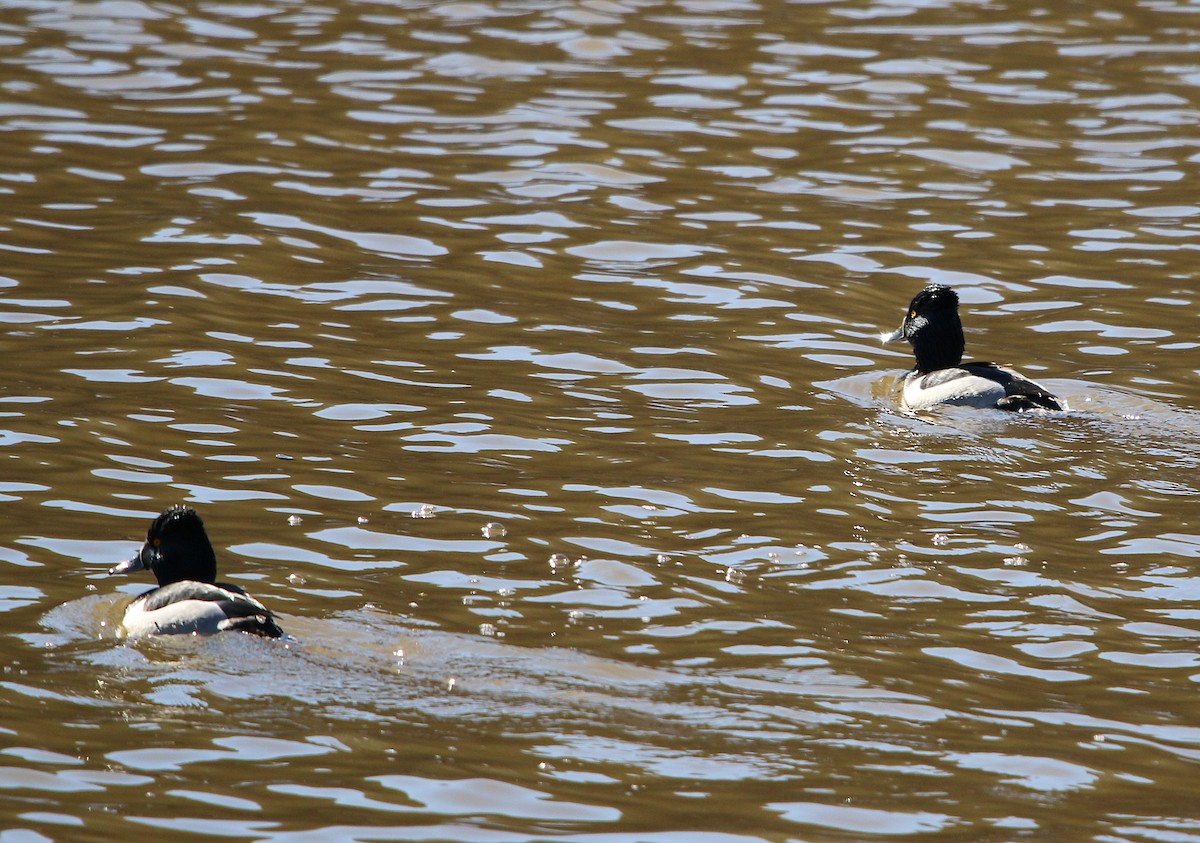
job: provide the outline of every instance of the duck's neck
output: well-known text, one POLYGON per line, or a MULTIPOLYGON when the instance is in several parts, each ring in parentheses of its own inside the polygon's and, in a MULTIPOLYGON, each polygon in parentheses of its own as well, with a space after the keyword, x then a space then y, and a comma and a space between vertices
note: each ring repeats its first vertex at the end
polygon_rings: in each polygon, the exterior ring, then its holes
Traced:
POLYGON ((925 325, 913 338, 913 348, 916 361, 916 367, 919 372, 926 373, 959 366, 963 358, 965 343, 961 322, 956 311, 940 319, 934 320, 925 325))
POLYGON ((181 546, 167 546, 165 555, 170 559, 170 564, 156 566, 155 574, 160 586, 180 581, 215 582, 217 572, 215 555, 206 538, 201 545, 185 544, 181 546))

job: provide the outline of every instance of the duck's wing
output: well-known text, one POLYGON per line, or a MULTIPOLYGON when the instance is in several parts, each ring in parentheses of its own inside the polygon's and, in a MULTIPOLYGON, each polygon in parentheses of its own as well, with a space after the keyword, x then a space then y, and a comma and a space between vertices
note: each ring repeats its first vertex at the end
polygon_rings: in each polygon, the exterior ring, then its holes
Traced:
POLYGON ((228 631, 239 631, 271 638, 279 638, 283 636, 284 632, 275 621, 271 613, 233 617, 227 619, 219 624, 219 630, 223 632, 228 631))
MULTIPOLYGON (((215 584, 195 581, 180 581, 159 587, 148 592, 139 598, 143 610, 149 612, 158 610, 168 606, 190 600, 199 600, 220 603, 229 600, 237 595, 224 586, 215 584)), ((246 597, 260 607, 260 611, 266 611, 256 600, 246 597)))
POLYGON ((241 631, 273 638, 281 637, 284 633, 275 621, 273 615, 261 602, 247 594, 245 590, 239 587, 225 583, 218 583, 214 586, 226 592, 226 599, 219 602, 228 619, 220 624, 221 631, 241 631))
MULTIPOLYGON (((956 367, 936 370, 920 376, 921 389, 934 390, 965 378, 981 377, 988 377, 988 375, 972 371, 966 367, 956 367)), ((966 364, 969 366, 978 364, 966 364)), ((982 364, 988 366, 993 364, 982 364)))
POLYGON ((963 365, 963 369, 982 377, 992 380, 1004 388, 1005 394, 996 404, 997 408, 1012 411, 1023 411, 1037 409, 1061 411, 1067 409, 1065 403, 1042 386, 1011 368, 990 362, 971 362, 963 365))

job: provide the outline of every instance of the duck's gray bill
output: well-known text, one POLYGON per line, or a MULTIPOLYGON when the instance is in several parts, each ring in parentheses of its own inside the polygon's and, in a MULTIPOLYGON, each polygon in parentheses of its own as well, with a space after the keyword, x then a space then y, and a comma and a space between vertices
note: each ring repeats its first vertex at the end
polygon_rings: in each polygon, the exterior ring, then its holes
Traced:
POLYGON ((130 559, 110 568, 108 572, 111 575, 128 573, 145 569, 144 568, 140 552, 138 555, 130 559))

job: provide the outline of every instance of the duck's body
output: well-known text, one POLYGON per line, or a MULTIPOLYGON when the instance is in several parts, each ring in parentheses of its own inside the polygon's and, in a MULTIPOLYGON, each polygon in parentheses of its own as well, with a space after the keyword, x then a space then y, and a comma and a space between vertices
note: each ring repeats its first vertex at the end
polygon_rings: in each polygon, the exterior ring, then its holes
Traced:
POLYGON ((936 285, 925 288, 915 296, 899 329, 889 335, 881 336, 884 342, 905 338, 912 344, 917 365, 905 375, 902 394, 904 406, 919 410, 942 404, 1017 411, 1039 410, 1065 410, 1067 405, 1044 387, 1011 368, 988 362, 962 362, 965 340, 957 310, 959 298, 951 287, 936 285))
POLYGON ((277 638, 283 634, 269 610, 243 590, 230 584, 183 581, 155 588, 137 597, 126 610, 123 620, 125 631, 130 636, 189 634, 208 635, 226 631, 242 631, 277 638))
POLYGON ((135 557, 110 569, 110 573, 126 573, 141 570, 152 570, 160 585, 140 595, 126 609, 123 622, 126 633, 131 636, 190 634, 208 635, 226 631, 241 631, 269 637, 280 637, 283 633, 269 610, 238 586, 216 582, 216 559, 200 518, 192 508, 174 506, 164 511, 150 526, 145 543, 135 557))
POLYGON ((1061 410, 1066 406, 1043 387, 1010 368, 987 362, 969 362, 956 367, 936 370, 927 374, 912 369, 904 378, 903 395, 904 404, 911 409, 918 410, 941 404, 1020 411, 1036 409, 1061 410))

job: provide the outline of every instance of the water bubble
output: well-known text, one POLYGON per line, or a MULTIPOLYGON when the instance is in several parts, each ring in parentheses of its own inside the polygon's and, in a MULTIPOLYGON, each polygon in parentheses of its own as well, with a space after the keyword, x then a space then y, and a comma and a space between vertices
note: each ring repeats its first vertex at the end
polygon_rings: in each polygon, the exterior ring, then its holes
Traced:
POLYGON ((495 625, 491 623, 484 622, 479 625, 479 630, 480 634, 489 637, 496 637, 497 631, 495 625))
POLYGON ((498 596, 505 597, 512 597, 515 593, 515 589, 508 587, 499 587, 497 591, 498 596))
POLYGON ((725 581, 734 584, 740 584, 744 582, 746 578, 746 573, 730 567, 726 569, 725 576, 725 581))
POLYGON ((560 553, 554 553, 549 558, 548 562, 552 571, 557 571, 571 566, 571 560, 566 554, 560 553))
POLYGON ((1028 564, 1027 560, 1019 556, 1009 556, 1011 557, 1006 557, 1002 560, 1004 565, 1010 567, 1022 567, 1028 564))
POLYGON ((289 525, 296 526, 302 523, 302 518, 297 515, 290 515, 287 520, 289 525))
POLYGON ((359 525, 362 525, 368 523, 368 518, 364 516, 358 516, 356 520, 359 525))
POLYGON ((447 682, 447 690, 452 692, 455 688, 457 681, 455 677, 450 677, 447 682))
POLYGON ((499 538, 504 538, 507 534, 507 530, 502 524, 495 522, 489 522, 481 530, 483 536, 490 539, 499 538))
POLYGON ((294 585, 302 585, 306 583, 306 581, 304 577, 294 572, 289 574, 287 578, 288 582, 294 585))
POLYGON ((666 554, 661 554, 661 553, 656 556, 656 561, 659 566, 667 564, 671 561, 671 557, 666 554))
POLYGON ((411 512, 411 518, 419 518, 423 519, 432 518, 435 516, 435 510, 433 506, 428 504, 423 504, 411 512))
POLYGON ((933 535, 931 540, 933 545, 939 547, 944 546, 949 542, 949 538, 946 534, 937 533, 933 535))

